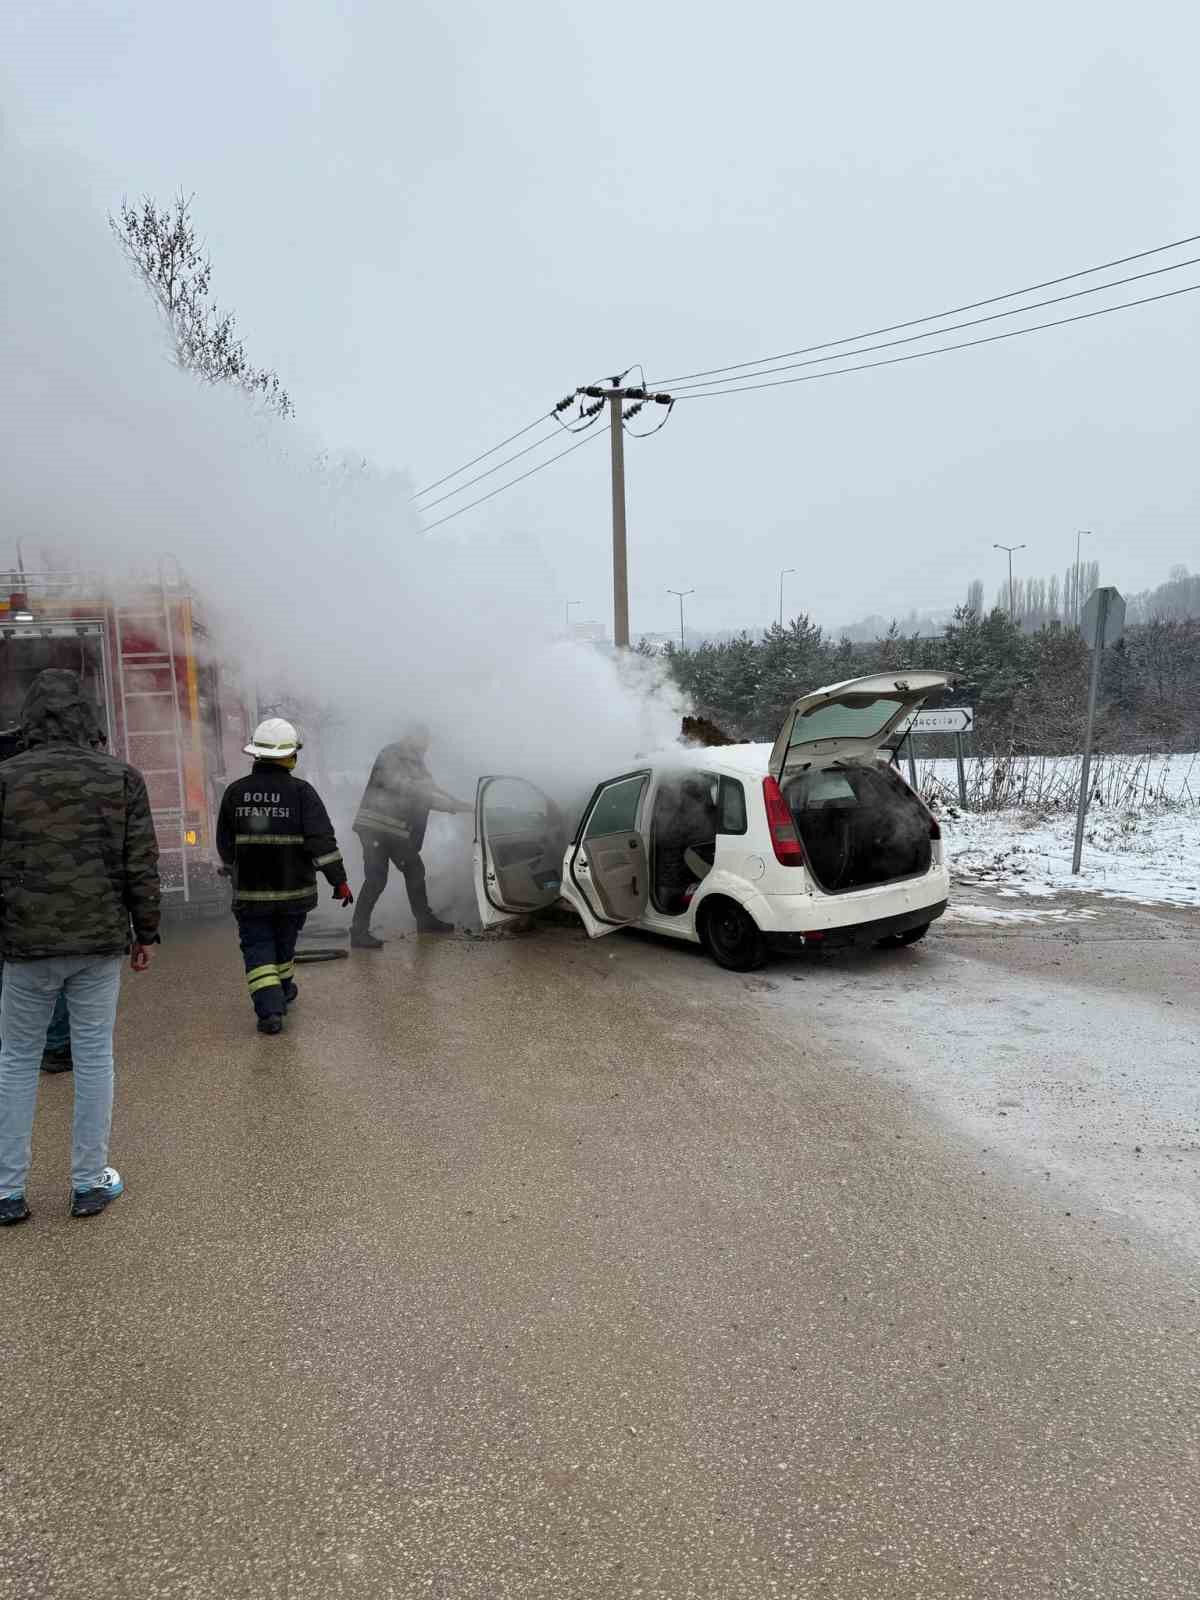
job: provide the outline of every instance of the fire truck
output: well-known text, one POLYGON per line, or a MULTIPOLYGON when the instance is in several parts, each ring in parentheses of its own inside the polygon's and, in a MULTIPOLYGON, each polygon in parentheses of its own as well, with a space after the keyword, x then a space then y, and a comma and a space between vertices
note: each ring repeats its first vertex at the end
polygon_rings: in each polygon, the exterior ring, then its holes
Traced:
POLYGON ((240 751, 249 736, 249 714, 235 677, 221 659, 198 602, 176 562, 164 558, 153 574, 120 579, 82 572, 10 573, 0 584, 0 729, 14 729, 26 691, 41 670, 64 667, 79 674, 84 692, 100 709, 110 752, 135 766, 145 777, 158 841, 165 910, 204 912, 229 904, 215 847, 216 816, 227 773, 245 766, 240 751))

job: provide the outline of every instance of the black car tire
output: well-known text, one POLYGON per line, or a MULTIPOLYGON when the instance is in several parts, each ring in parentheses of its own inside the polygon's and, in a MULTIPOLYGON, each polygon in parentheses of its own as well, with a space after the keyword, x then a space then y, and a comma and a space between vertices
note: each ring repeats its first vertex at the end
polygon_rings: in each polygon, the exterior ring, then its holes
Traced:
POLYGON ((755 970, 766 964, 768 948, 762 933, 748 912, 734 901, 721 897, 715 897, 705 905, 700 931, 704 946, 714 961, 727 970, 742 972, 755 970))

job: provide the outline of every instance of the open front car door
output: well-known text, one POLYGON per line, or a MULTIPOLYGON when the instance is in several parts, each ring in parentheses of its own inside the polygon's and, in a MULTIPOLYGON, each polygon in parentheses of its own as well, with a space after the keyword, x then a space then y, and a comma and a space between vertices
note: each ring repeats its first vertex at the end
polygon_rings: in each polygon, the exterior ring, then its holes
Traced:
POLYGON ((560 812, 550 799, 526 780, 503 776, 482 777, 477 785, 474 860, 475 891, 482 923, 486 927, 500 925, 549 906, 559 899, 561 891, 560 875, 567 832, 560 812))
POLYGON ((598 787, 585 810, 575 838, 564 858, 561 894, 578 912, 590 937, 596 938, 638 921, 647 907, 649 891, 646 839, 641 823, 642 804, 650 778, 650 771, 640 771, 609 780, 598 787))

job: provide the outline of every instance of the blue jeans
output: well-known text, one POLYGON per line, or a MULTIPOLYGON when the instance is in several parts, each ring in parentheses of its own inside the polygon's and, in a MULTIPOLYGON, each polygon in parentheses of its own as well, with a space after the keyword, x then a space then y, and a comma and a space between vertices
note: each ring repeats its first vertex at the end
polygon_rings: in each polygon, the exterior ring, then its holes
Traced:
MULTIPOLYGON (((60 992, 56 1001, 51 1021, 47 1031, 45 1045, 46 1051, 60 1052, 70 1047, 70 1035, 69 1016, 64 993, 60 992)), ((0 960, 0 986, 2 986, 4 962, 0 960)))
POLYGON ((96 1186, 107 1164, 113 1092, 113 1034, 120 984, 122 957, 106 957, 69 957, 5 962, 0 1009, 0 1196, 24 1193, 31 1158, 32 1132, 41 1060, 56 1001, 63 994, 69 1011, 74 1069, 74 1111, 71 1179, 74 1189, 96 1186))

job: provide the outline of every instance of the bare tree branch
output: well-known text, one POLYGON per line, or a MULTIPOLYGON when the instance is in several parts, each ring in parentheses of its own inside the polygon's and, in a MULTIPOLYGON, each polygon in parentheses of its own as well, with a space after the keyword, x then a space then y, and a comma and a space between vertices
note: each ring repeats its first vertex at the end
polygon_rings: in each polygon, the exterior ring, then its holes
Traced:
POLYGON ((130 264, 146 285, 170 330, 175 364, 210 383, 231 382, 283 418, 294 414, 294 406, 274 370, 253 367, 237 334, 234 314, 222 310, 210 299, 212 264, 196 234, 191 215, 192 197, 179 193, 170 207, 162 208, 148 195, 135 205, 123 199, 118 217, 109 214, 109 225, 130 264))

